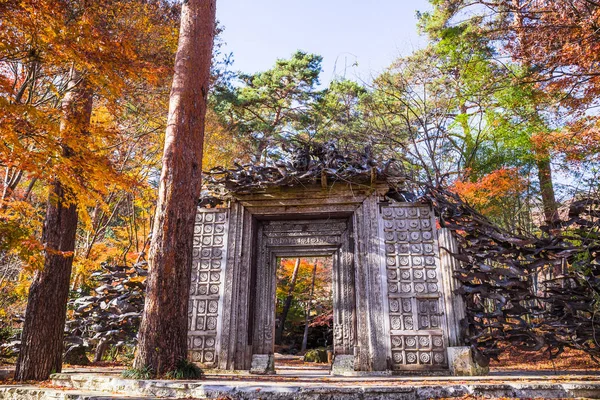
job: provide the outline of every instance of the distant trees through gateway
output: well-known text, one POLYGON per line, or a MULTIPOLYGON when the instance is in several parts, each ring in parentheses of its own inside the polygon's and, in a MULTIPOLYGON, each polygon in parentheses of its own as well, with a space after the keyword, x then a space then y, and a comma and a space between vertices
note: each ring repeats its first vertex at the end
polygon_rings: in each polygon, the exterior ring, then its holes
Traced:
POLYGON ((278 258, 276 301, 276 333, 275 340, 276 352, 288 354, 299 354, 304 355, 307 349, 322 348, 332 350, 333 342, 333 313, 332 280, 333 274, 331 257, 295 258, 283 258, 278 258))

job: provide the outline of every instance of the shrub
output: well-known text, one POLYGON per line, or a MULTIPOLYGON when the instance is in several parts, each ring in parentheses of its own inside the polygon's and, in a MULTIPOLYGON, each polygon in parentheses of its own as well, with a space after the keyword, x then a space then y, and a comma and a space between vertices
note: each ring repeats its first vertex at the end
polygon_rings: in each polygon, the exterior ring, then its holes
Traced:
POLYGON ((182 360, 178 362, 175 370, 167 372, 165 376, 168 379, 177 379, 175 380, 184 379, 199 379, 203 377, 203 371, 195 364, 186 360, 182 360))
POLYGON ((316 348, 318 349, 314 349, 308 350, 304 356, 304 361, 306 362, 323 363, 327 363, 328 361, 327 353, 327 349, 323 348, 316 348))
POLYGON ((149 367, 142 367, 142 368, 135 369, 137 368, 131 368, 126 370, 122 372, 121 376, 126 379, 150 379, 155 375, 153 370, 149 367))

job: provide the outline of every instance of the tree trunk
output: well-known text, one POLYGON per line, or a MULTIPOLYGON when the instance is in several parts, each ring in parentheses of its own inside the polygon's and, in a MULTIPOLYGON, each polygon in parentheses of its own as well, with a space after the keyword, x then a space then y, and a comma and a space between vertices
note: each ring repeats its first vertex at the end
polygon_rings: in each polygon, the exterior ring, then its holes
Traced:
POLYGON ((284 325, 287 318, 293 297, 293 293, 295 286, 299 269, 301 259, 297 257, 291 279, 289 291, 285 301, 280 320, 279 326, 277 331, 275 340, 276 344, 280 344, 283 336, 284 329, 284 325))
MULTIPOLYGON (((538 178, 540 186, 545 223, 551 227, 559 218, 552 179, 550 155, 547 150, 540 153, 536 154, 537 160, 536 162, 538 170, 538 178)), ((522 12, 523 6, 521 0, 511 0, 514 15, 513 20, 513 24, 517 32, 517 45, 523 47, 527 38, 525 34, 526 30, 524 26, 524 17, 522 12)), ((533 66, 526 60, 523 65, 527 70, 531 71, 533 66)))
MULTIPOLYGON (((76 205, 73 201, 68 190, 56 179, 52 185, 49 195, 42 237, 45 248, 45 257, 43 270, 36 271, 30 288, 21 341, 21 347, 15 371, 15 379, 19 381, 30 380, 46 380, 52 372, 61 372, 64 330, 70 279, 78 218, 76 205)), ((60 128, 62 136, 78 135, 84 137, 89 126, 92 108, 92 94, 81 81, 77 73, 72 72, 70 83, 70 91, 66 94, 62 104, 63 115, 60 128)), ((63 145, 63 157, 72 157, 72 150, 63 145)))
POLYGON ((216 0, 189 0, 182 3, 180 32, 170 99, 168 123, 166 132, 161 175, 149 257, 149 271, 144 311, 139 333, 139 344, 134 364, 135 368, 148 367, 158 376, 174 369, 187 355, 188 301, 191 277, 193 234, 197 204, 200 197, 203 138, 215 22, 216 0))
POLYGON ((537 160, 538 176, 545 222, 548 226, 553 226, 559 219, 557 203, 555 198, 555 194, 553 185, 550 159, 550 155, 539 155, 542 157, 537 160))
POLYGON ((312 281, 310 294, 308 303, 306 308, 305 319, 305 327, 303 336, 303 340, 301 348, 302 352, 306 350, 307 346, 309 327, 309 318, 314 291, 316 274, 317 267, 317 263, 315 262, 313 269, 312 281))

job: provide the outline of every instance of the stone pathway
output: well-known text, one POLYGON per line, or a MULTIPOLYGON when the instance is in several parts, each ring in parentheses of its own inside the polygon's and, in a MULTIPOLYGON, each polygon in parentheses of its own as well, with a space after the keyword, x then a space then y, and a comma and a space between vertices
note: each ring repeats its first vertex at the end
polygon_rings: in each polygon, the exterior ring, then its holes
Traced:
POLYGON ((600 398, 600 373, 596 371, 578 371, 571 373, 565 371, 561 374, 545 374, 517 371, 498 373, 483 377, 413 376, 392 376, 332 377, 324 374, 323 369, 284 369, 274 376, 254 376, 243 373, 224 375, 209 374, 201 381, 133 380, 120 378, 118 369, 96 369, 78 369, 68 373, 54 374, 50 382, 40 386, 16 385, 0 385, 0 399, 20 399, 43 400, 47 399, 84 400, 181 398, 216 399, 357 399, 415 399, 475 396, 514 398, 573 398, 577 397, 600 398))

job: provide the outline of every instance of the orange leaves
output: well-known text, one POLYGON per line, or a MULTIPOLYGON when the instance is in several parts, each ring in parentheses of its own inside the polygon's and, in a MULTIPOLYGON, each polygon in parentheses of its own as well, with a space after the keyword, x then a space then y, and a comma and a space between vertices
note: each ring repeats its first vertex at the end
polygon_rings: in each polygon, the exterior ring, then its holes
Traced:
POLYGON ((526 188, 526 183, 517 168, 501 168, 482 177, 475 182, 463 181, 455 181, 453 190, 469 203, 485 214, 491 215, 501 213, 504 200, 518 197, 526 188))
POLYGON ((509 46, 515 58, 522 60, 535 67, 549 82, 548 89, 568 92, 570 94, 564 97, 566 103, 583 100, 591 103, 600 92, 600 77, 597 73, 597 66, 600 61, 600 42, 597 32, 600 21, 600 5, 584 0, 565 0, 561 1, 541 0, 529 2, 513 12, 519 16, 511 27, 520 39, 509 46), (573 89, 577 86, 581 89, 577 93, 573 89))
MULTIPOLYGON (((178 6, 163 0, 30 0, 0 1, 0 263, 4 272, 0 284, 0 313, 7 294, 23 296, 35 271, 43 268, 45 254, 74 257, 75 287, 82 282, 104 261, 135 262, 146 246, 155 194, 152 179, 157 170, 161 137, 164 128, 169 80, 177 38, 178 6), (52 250, 47 234, 48 247, 40 240, 49 187, 58 180, 67 193, 66 202, 76 203, 80 219, 76 233, 76 249, 52 250), (85 93, 85 101, 64 101, 75 97, 85 93), (88 127, 89 111, 93 105, 92 122, 88 127), (15 274, 6 275, 8 265, 15 274)), ((50 200, 57 200, 60 195, 55 193, 50 200)))
POLYGON ((145 78, 154 80, 169 73, 170 59, 174 51, 176 19, 169 11, 169 6, 157 1, 117 1, 101 0, 92 2, 51 0, 21 0, 3 14, 3 21, 0 26, 6 32, 0 40, 0 50, 3 43, 12 53, 21 52, 20 59, 26 62, 32 50, 46 64, 55 65, 73 63, 78 69, 87 73, 86 78, 99 89, 113 95, 125 88, 127 80, 145 78))
POLYGON ((551 132, 543 134, 539 133, 532 136, 532 144, 537 151, 544 151, 563 156, 566 161, 573 164, 578 164, 587 161, 598 161, 600 153, 600 131, 597 120, 593 125, 588 125, 581 122, 560 131, 551 132))
MULTIPOLYGON (((297 280, 295 286, 294 292, 298 298, 304 299, 309 296, 312 280, 313 268, 315 263, 317 264, 315 289, 317 297, 322 296, 326 297, 330 295, 331 291, 331 259, 309 258, 302 258, 300 263, 297 280)), ((280 267, 277 272, 279 283, 277 287, 278 297, 282 298, 286 296, 289 289, 289 280, 291 279, 295 265, 296 258, 285 258, 281 260, 280 267)))

